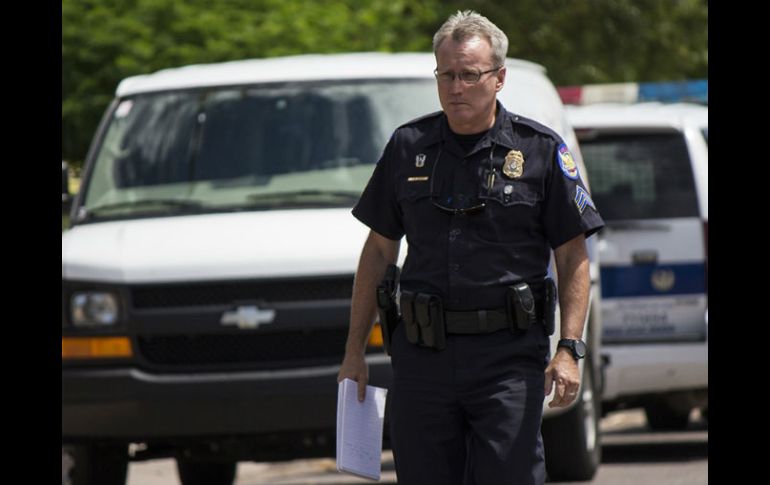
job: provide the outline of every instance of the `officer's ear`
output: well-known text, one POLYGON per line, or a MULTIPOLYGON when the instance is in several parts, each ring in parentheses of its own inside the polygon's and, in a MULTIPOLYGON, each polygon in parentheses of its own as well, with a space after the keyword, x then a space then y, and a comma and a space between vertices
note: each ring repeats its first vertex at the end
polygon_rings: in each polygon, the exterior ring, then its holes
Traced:
POLYGON ((500 92, 504 85, 507 69, 506 67, 502 67, 497 73, 496 76, 496 92, 500 92))

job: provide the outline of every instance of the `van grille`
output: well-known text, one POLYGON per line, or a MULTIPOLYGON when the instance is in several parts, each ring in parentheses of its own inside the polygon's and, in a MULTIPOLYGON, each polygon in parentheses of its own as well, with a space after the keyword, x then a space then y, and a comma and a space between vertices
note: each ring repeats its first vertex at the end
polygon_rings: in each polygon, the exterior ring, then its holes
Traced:
POLYGON ((150 366, 158 369, 187 371, 196 370, 211 370, 216 368, 262 370, 315 365, 339 364, 344 353, 347 330, 346 326, 338 328, 312 329, 291 332, 273 333, 206 334, 191 336, 182 335, 164 336, 138 336, 139 352, 150 366))
POLYGON ((352 295, 353 275, 326 278, 293 280, 272 280, 237 282, 207 283, 176 285, 144 285, 131 288, 133 307, 137 309, 149 309, 175 307, 189 307, 219 305, 230 305, 237 301, 252 300, 271 302, 286 302, 341 299, 350 299, 352 295))

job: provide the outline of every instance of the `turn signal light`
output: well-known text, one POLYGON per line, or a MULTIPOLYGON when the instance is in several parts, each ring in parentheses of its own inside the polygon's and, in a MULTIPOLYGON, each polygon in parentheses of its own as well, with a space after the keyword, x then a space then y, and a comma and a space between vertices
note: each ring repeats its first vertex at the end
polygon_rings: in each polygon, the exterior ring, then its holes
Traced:
POLYGON ((131 343, 128 337, 62 337, 62 359, 112 358, 129 358, 133 356, 131 343))
POLYGON ((373 328, 371 332, 369 337, 368 344, 371 347, 383 347, 383 340, 382 329, 379 323, 376 323, 373 328))

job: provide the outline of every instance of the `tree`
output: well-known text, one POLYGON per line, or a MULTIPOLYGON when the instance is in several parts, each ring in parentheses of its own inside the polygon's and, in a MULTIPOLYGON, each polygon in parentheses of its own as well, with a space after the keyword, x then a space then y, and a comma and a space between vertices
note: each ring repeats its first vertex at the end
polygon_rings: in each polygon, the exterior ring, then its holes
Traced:
POLYGON ((550 78, 558 85, 575 85, 592 83, 677 80, 708 77, 708 6, 705 0, 466 0, 452 2, 454 9, 473 9, 488 17, 507 34, 510 44, 508 55, 534 61, 546 67, 550 78))
POLYGON ((356 51, 431 51, 432 34, 449 15, 459 9, 473 9, 486 16, 503 29, 510 39, 509 55, 534 61, 545 66, 556 85, 569 85, 598 82, 649 81, 707 77, 708 56, 707 7, 706 0, 271 0, 62 0, 62 158, 78 164, 85 158, 89 142, 121 78, 188 64, 309 53, 356 51))
POLYGON ((228 0, 214 5, 208 0, 62 0, 62 158, 79 163, 85 158, 90 140, 121 79, 131 76, 182 65, 315 52, 421 50, 429 50, 431 33, 442 18, 436 0, 415 3, 409 0, 390 0, 386 2, 375 0, 228 0))

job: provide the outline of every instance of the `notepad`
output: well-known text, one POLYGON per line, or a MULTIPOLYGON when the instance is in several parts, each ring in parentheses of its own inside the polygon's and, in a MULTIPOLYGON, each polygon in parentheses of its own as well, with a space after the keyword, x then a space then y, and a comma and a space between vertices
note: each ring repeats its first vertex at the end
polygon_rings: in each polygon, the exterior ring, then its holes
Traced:
POLYGON ((338 386, 336 466, 338 471, 376 480, 380 480, 381 470, 382 438, 387 389, 367 385, 366 398, 364 402, 359 402, 357 396, 357 382, 350 379, 343 379, 338 386))

